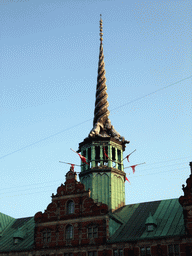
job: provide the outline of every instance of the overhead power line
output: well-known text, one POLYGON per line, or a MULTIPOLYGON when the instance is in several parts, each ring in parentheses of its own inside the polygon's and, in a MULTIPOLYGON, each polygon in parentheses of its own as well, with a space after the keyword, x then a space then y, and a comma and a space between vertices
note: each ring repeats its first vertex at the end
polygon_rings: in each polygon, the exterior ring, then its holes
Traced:
MULTIPOLYGON (((179 170, 183 170, 189 168, 187 167, 183 167, 185 168, 181 168, 167 171, 155 173, 153 173, 142 175, 138 175, 136 176, 134 175, 129 178, 143 177, 142 176, 154 175, 168 172, 175 172, 179 170)), ((38 191, 24 194, 12 195, 8 196, 8 195, 0 197, 0 199, 2 199, 6 197, 6 198, 9 197, 21 196, 25 195, 29 195, 37 193, 50 192, 50 190, 46 190, 48 191, 38 191)), ((25 190, 21 190, 23 191, 27 191, 27 189, 25 190)), ((39 188, 35 188, 33 189, 37 189, 39 188)), ((20 191, 15 191, 18 192, 20 191)), ((46 187, 48 187, 47 185, 46 187)), ((13 191, 12 193, 14 193, 13 191)), ((4 192, 3 194, 5 194, 4 192)))
POLYGON ((148 169, 148 165, 144 165, 146 166, 143 168, 147 169, 143 171, 147 171, 159 169, 161 168, 162 169, 174 166, 175 165, 183 165, 187 163, 174 163, 176 164, 172 164, 167 166, 168 165, 156 167, 148 169))
POLYGON ((188 79, 192 78, 192 76, 190 76, 188 77, 183 79, 169 85, 159 89, 155 91, 143 96, 133 100, 129 102, 119 106, 109 111, 111 111, 111 112, 117 109, 125 106, 134 102, 142 99, 156 93, 157 92, 161 91, 162 90, 167 89, 167 88, 177 84, 188 79))
MULTIPOLYGON (((93 118, 89 119, 80 123, 65 129, 49 136, 37 141, 23 147, 7 154, 0 157, 0 159, 2 159, 8 156, 18 152, 29 147, 34 145, 51 138, 64 132, 74 128, 83 124, 91 120, 93 118)), ((111 112, 117 109, 124 107, 124 106, 132 103, 136 101, 140 100, 153 94, 157 92, 162 90, 167 89, 167 88, 184 81, 188 79, 192 78, 192 74, 191 76, 185 78, 169 85, 159 89, 155 91, 143 96, 131 101, 117 107, 109 111, 111 111, 111 112)))
POLYGON ((175 161, 188 158, 192 156, 188 156, 188 157, 177 158, 169 160, 158 162, 150 163, 146 165, 149 165, 158 164, 172 161, 175 161))
POLYGON ((165 171, 154 173, 147 174, 134 176, 135 175, 131 176, 131 178, 136 177, 134 178, 142 176, 154 175, 168 172, 174 172, 175 170, 175 172, 179 170, 188 169, 188 167, 185 167, 176 169, 173 170, 165 171))
MULTIPOLYGON (((56 181, 45 182, 33 184, 30 185, 41 185, 41 187, 36 187, 32 188, 30 187, 29 189, 28 185, 22 186, 20 186, 8 188, 0 189, 0 191, 5 191, 3 190, 8 189, 9 191, 10 192, 5 192, 0 194, 2 195, 8 193, 14 193, 14 191, 12 191, 9 190, 11 189, 17 189, 19 187, 19 188, 27 186, 28 188, 20 190, 15 191, 16 192, 31 190, 38 189, 38 190, 42 188, 49 187, 53 187, 54 185, 55 184, 51 184, 49 183, 56 182, 60 183, 60 180, 58 180, 56 181), (47 185, 42 187, 43 184, 49 184, 51 185, 47 185)), ((164 171, 149 173, 142 175, 138 175, 134 176, 136 175, 131 176, 131 178, 134 177, 145 176, 159 174, 167 172, 171 172, 180 170, 189 169, 188 167, 181 167, 183 168, 179 168, 172 170, 164 171)), ((163 167, 162 168, 163 170, 163 167)), ((142 171, 143 173, 143 170, 142 171)))

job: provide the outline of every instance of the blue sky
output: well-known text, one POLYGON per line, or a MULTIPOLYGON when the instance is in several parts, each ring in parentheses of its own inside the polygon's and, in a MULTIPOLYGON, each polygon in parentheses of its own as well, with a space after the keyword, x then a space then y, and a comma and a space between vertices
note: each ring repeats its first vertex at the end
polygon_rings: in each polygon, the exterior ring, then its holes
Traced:
POLYGON ((62 1, 45 0, 11 1, 7 0, 0 4, 1 36, 0 57, 1 61, 0 102, 0 120, 1 124, 0 151, 1 184, 0 191, 0 212, 16 218, 32 216, 39 211, 44 211, 51 200, 50 196, 64 180, 70 166, 59 163, 60 160, 80 164, 80 158, 69 149, 78 149, 78 144, 82 142, 92 128, 99 52, 99 21, 101 12, 103 20, 103 40, 110 118, 116 130, 129 141, 124 156, 136 149, 130 158, 130 165, 125 160, 124 167, 136 164, 146 162, 146 164, 138 166, 134 175, 130 169, 125 169, 130 183, 126 182, 126 204, 176 198, 183 195, 182 187, 190 173, 189 163, 191 159, 192 147, 191 88, 192 76, 191 53, 191 15, 192 1, 126 1, 68 0, 62 1))

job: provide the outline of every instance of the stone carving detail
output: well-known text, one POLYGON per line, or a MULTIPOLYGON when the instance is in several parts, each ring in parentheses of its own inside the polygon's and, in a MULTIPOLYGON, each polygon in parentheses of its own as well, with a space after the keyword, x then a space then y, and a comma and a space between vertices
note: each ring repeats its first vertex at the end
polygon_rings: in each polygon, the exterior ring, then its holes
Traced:
POLYGON ((191 171, 191 175, 189 177, 186 181, 187 185, 185 186, 186 185, 182 184, 182 189, 184 193, 184 196, 180 196, 179 201, 182 206, 184 206, 191 205, 192 203, 192 162, 189 163, 191 171))

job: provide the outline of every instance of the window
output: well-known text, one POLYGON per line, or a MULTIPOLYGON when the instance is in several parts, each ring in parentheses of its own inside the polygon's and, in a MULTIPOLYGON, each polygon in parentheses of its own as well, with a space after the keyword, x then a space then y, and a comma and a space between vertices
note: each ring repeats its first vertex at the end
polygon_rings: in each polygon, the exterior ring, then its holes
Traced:
POLYGON ((73 226, 72 225, 68 225, 66 228, 66 240, 69 240, 73 238, 73 226))
POLYGON ((91 148, 88 148, 88 160, 90 163, 91 159, 91 148))
POLYGON ((114 250, 113 255, 114 256, 118 256, 118 250, 114 250))
POLYGON ((88 256, 97 256, 97 252, 95 251, 90 251, 92 252, 88 252, 88 256))
POLYGON ((116 249, 113 251, 113 256, 123 256, 123 249, 118 249, 120 250, 116 249))
POLYGON ((119 256, 123 256, 123 249, 122 249, 120 250, 119 251, 119 256))
POLYGON ((96 153, 95 158, 96 166, 99 166, 100 160, 100 148, 101 147, 97 146, 95 148, 95 155, 96 153))
POLYGON ((46 231, 44 232, 43 233, 43 243, 46 243, 51 241, 51 232, 50 231, 46 231))
POLYGON ((169 245, 168 248, 168 252, 169 254, 167 255, 172 256, 179 256, 179 245, 177 244, 173 245, 169 245))
POLYGON ((121 163, 120 165, 121 161, 121 151, 119 150, 117 150, 118 158, 118 169, 121 170, 121 163))
POLYGON ((98 228, 95 226, 91 226, 89 227, 88 228, 88 238, 97 238, 98 236, 98 228))
POLYGON ((67 214, 73 214, 74 212, 74 202, 70 200, 70 201, 67 202, 67 214))
POLYGON ((146 250, 146 255, 149 256, 151 255, 151 252, 150 247, 147 247, 146 250))
POLYGON ((139 254, 142 256, 150 256, 151 254, 151 252, 150 247, 142 247, 140 250, 141 253, 139 254))
POLYGON ((103 146, 102 150, 103 154, 102 152, 103 156, 103 165, 106 166, 108 165, 108 156, 107 158, 108 154, 108 147, 107 146, 103 146))
POLYGON ((108 163, 108 156, 107 158, 108 154, 108 146, 104 146, 103 149, 103 157, 104 163, 108 163))
POLYGON ((18 244, 19 242, 19 238, 14 238, 14 244, 18 244))
POLYGON ((154 230, 154 226, 152 224, 148 224, 147 227, 147 231, 153 231, 154 230))
POLYGON ((115 161, 115 149, 116 148, 112 147, 112 160, 115 161))
MULTIPOLYGON (((83 166, 83 171, 87 170, 86 169, 86 164, 85 163, 81 161, 81 165, 83 166)), ((82 156, 84 156, 86 158, 86 150, 83 150, 82 152, 82 156)), ((87 161, 88 160, 86 160, 86 161, 87 161)))

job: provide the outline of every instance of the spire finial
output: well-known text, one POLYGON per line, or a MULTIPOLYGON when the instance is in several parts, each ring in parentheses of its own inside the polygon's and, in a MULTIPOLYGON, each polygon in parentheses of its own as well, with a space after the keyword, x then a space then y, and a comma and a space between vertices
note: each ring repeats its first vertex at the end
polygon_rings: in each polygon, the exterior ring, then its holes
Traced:
POLYGON ((102 45, 103 37, 102 39, 103 33, 101 32, 103 32, 102 28, 103 30, 102 21, 102 15, 100 13, 100 40, 102 45))

